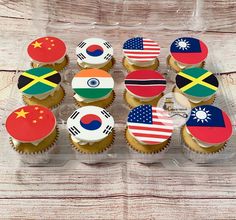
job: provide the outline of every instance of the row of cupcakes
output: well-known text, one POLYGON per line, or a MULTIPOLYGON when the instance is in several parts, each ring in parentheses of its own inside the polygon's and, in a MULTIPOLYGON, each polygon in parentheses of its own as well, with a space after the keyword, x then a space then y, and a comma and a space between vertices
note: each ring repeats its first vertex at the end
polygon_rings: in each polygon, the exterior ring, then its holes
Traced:
MULTIPOLYGON (((10 136, 10 142, 12 147, 18 154, 23 161, 27 163, 38 163, 47 162, 50 158, 50 152, 54 149, 59 132, 57 126, 55 117, 51 110, 45 107, 37 105, 23 106, 15 110, 7 117, 6 124, 6 128, 10 136)), ((169 146, 174 129, 174 123, 168 112, 161 108, 148 105, 141 105, 134 108, 129 112, 126 124, 125 134, 125 138, 133 157, 142 162, 152 163, 162 159, 169 146)), ((197 162, 205 162, 219 157, 225 148, 227 142, 230 138, 232 134, 232 125, 229 116, 223 111, 215 106, 207 105, 193 107, 189 118, 179 133, 183 137, 184 149, 184 153, 188 158, 197 162)), ((111 114, 106 110, 102 108, 94 106, 86 106, 75 110, 70 116, 67 121, 67 129, 69 133, 69 139, 73 148, 78 156, 86 155, 89 163, 98 162, 107 157, 107 153, 111 148, 115 138, 115 122, 111 114)))
MULTIPOLYGON (((123 45, 123 64, 126 69, 129 72, 142 69, 147 69, 154 70, 158 68, 159 64, 158 58, 161 49, 159 43, 158 43, 151 39, 140 37, 135 37, 127 40, 123 45)), ((28 54, 31 59, 31 64, 32 68, 45 66, 50 67, 58 71, 60 71, 66 67, 69 62, 69 58, 67 54, 65 43, 60 39, 50 36, 45 36, 32 41, 28 46, 28 54)), ((198 39, 190 37, 182 37, 172 41, 170 48, 170 54, 167 58, 167 64, 171 66, 171 68, 178 72, 184 69, 192 67, 203 67, 208 54, 208 49, 205 43, 198 39)), ((87 68, 96 68, 108 71, 111 69, 115 62, 113 55, 113 48, 110 42, 100 38, 88 38, 78 44, 76 48, 77 62, 80 68, 84 69, 87 68)))

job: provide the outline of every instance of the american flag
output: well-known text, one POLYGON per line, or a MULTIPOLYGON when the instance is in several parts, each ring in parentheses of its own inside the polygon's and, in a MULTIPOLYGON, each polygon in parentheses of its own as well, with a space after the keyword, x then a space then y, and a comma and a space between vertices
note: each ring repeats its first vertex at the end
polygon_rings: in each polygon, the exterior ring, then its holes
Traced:
POLYGON ((124 55, 132 60, 140 61, 142 62, 154 60, 156 58, 157 58, 160 53, 160 46, 154 41, 153 40, 140 37, 136 37, 128 40, 124 43, 123 48, 124 55))
POLYGON ((139 141, 145 144, 149 144, 150 145, 162 143, 171 137, 173 130, 173 122, 171 118, 169 117, 168 113, 161 108, 155 107, 150 106, 152 105, 141 105, 131 110, 131 111, 128 116, 128 131, 139 141))

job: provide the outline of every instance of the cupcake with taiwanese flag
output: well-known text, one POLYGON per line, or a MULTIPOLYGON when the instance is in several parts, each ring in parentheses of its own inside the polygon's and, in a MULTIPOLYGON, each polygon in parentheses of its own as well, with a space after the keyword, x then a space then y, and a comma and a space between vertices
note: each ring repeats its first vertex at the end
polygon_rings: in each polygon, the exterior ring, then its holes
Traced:
POLYGON ((6 129, 10 136, 10 143, 15 152, 16 152, 22 161, 28 163, 39 163, 48 162, 49 154, 53 148, 53 147, 58 135, 56 124, 56 119, 52 112, 49 109, 42 106, 34 105, 30 106, 24 106, 19 108, 15 110, 7 117, 6 124, 6 129))
POLYGON ((107 153, 109 149, 110 149, 114 139, 114 120, 110 113, 104 109, 99 107, 93 106, 86 106, 78 109, 71 114, 67 121, 67 128, 70 134, 70 140, 78 158, 82 160, 85 159, 86 162, 97 162, 107 157, 107 153))
POLYGON ((167 63, 171 68, 177 72, 178 72, 185 69, 195 67, 204 67, 206 58, 207 58, 208 53, 208 49, 205 43, 202 41, 198 39, 190 37, 181 37, 173 41, 170 47, 170 54, 167 59, 167 63))
POLYGON ((108 107, 113 101, 115 97, 115 94, 113 90, 114 85, 114 81, 111 75, 107 72, 103 70, 99 69, 84 69, 77 73, 74 77, 72 81, 72 87, 75 93, 74 97, 77 105, 82 106, 92 105, 104 108, 108 107))
POLYGON ((203 106, 198 106, 192 109, 191 114, 185 126, 183 127, 181 132, 184 144, 184 152, 187 157, 192 160, 199 163, 204 162, 208 162, 216 159, 220 159, 225 148, 227 143, 231 137, 233 132, 232 125, 231 121, 227 113, 218 108, 214 106, 208 105, 201 105, 203 106))
POLYGON ((115 62, 115 60, 113 56, 113 49, 111 43, 103 39, 99 38, 89 38, 79 43, 76 49, 77 61, 78 64, 81 69, 86 69, 93 68, 102 69, 106 71, 109 71, 113 66, 115 62))
POLYGON ((130 72, 126 77, 124 83, 125 81, 125 89, 124 98, 125 100, 131 108, 138 106, 142 104, 150 104, 153 106, 157 106, 157 103, 162 96, 166 88, 166 80, 159 72, 152 70, 135 70, 137 71, 130 72))
POLYGON ((160 51, 160 47, 158 43, 150 39, 141 37, 135 37, 127 40, 123 45, 123 54, 124 56, 123 61, 123 65, 126 69, 128 72, 145 69, 154 70, 158 68, 159 64, 158 55, 159 57, 160 51))
POLYGON ((169 145, 174 128, 174 125, 172 120, 166 111, 158 107, 154 107, 150 105, 140 105, 129 112, 127 123, 127 127, 125 133, 125 137, 132 153, 132 156, 136 159, 141 162, 152 163, 158 160, 163 158, 164 154, 167 150, 169 145))
POLYGON ((22 73, 21 74, 18 79, 18 88, 21 93, 22 93, 23 101, 28 105, 41 105, 49 108, 53 108, 59 105, 62 101, 65 95, 65 94, 64 90, 60 84, 61 84, 61 77, 59 73, 55 70, 51 68, 45 67, 40 67, 32 69, 26 71, 22 73))
POLYGON ((49 67, 59 71, 63 70, 68 64, 69 63, 69 59, 67 55, 66 54, 66 46, 64 42, 60 39, 52 36, 47 36, 36 39, 29 44, 27 49, 29 57, 31 58, 31 64, 33 68, 45 66, 45 67, 49 67))
POLYGON ((192 107, 194 107, 200 105, 211 104, 214 102, 218 88, 219 84, 217 79, 215 75, 211 72, 205 69, 199 68, 189 68, 191 69, 187 69, 183 70, 176 75, 176 87, 174 88, 174 92, 178 92, 185 96, 189 101, 192 107))

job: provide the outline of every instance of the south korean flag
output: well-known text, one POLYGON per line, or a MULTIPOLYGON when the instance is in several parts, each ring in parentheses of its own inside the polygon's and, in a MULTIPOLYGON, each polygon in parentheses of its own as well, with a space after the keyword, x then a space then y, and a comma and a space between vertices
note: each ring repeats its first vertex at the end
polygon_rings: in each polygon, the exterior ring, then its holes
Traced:
POLYGON ((79 43, 76 49, 76 54, 78 58, 77 60, 79 64, 80 63, 84 62, 90 64, 102 64, 106 63, 112 59, 113 55, 113 49, 110 43, 102 39, 98 38, 89 38, 79 43))
POLYGON ((81 141, 88 142, 97 142, 102 140, 108 136, 113 130, 114 126, 114 120, 112 116, 104 109, 99 107, 93 106, 87 106, 78 109, 72 113, 72 115, 68 118, 67 123, 67 127, 70 134, 77 139, 81 141))

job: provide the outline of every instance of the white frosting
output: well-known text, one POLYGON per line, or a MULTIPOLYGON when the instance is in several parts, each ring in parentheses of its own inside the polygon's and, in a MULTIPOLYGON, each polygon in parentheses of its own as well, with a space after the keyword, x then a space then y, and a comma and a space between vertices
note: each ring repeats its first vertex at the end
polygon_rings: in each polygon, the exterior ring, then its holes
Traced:
POLYGON ((63 57, 54 62, 45 63, 39 62, 35 60, 31 59, 31 60, 35 65, 36 63, 36 67, 41 67, 45 65, 58 64, 62 63, 64 61, 65 57, 65 54, 63 57))
POLYGON ((175 60, 174 61, 175 65, 177 65, 180 69, 191 68, 196 67, 200 67, 202 63, 202 62, 197 64, 191 65, 184 64, 180 63, 175 60))
POLYGON ((191 102, 195 103, 199 103, 203 101, 207 101, 213 96, 203 97, 195 97, 185 94, 184 94, 191 102))
POLYGON ((194 137, 193 136, 188 129, 187 126, 185 126, 186 130, 186 131, 190 136, 191 134, 192 139, 196 141, 198 145, 202 147, 203 148, 209 148, 214 146, 214 145, 204 142, 203 142, 198 139, 194 137))
POLYGON ((60 86, 59 84, 58 86, 51 90, 51 91, 41 94, 35 95, 31 95, 23 93, 23 95, 29 98, 33 97, 39 100, 41 100, 45 99, 50 96, 53 96, 55 92, 59 90, 60 86))
POLYGON ((130 65, 133 65, 141 67, 145 67, 150 66, 154 64, 155 64, 156 59, 149 61, 142 62, 136 61, 129 59, 126 55, 125 57, 130 65))
POLYGON ((71 138, 73 142, 78 143, 81 145, 86 145, 87 144, 92 145, 97 142, 87 142, 80 140, 76 138, 72 135, 70 135, 71 138))
POLYGON ((126 88, 126 90, 130 95, 139 100, 143 102, 148 102, 153 100, 159 96, 160 94, 157 96, 153 97, 149 98, 151 97, 146 98, 140 97, 135 95, 128 90, 126 88))
POLYGON ((77 59, 77 63, 83 68, 97 68, 98 69, 103 67, 111 61, 109 60, 106 62, 102 64, 91 64, 84 62, 79 59, 77 59))
POLYGON ((75 94, 74 97, 78 102, 82 102, 89 103, 101 100, 103 100, 109 97, 112 91, 110 93, 105 96, 101 98, 95 99, 87 99, 78 95, 79 94, 75 94))

